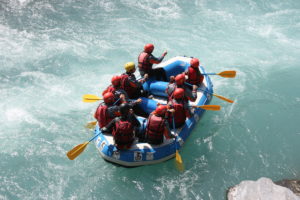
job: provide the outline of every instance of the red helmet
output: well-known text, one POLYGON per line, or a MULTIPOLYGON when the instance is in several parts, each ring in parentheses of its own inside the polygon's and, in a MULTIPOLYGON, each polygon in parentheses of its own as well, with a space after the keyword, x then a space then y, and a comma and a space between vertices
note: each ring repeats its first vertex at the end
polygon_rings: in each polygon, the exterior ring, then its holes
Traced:
POLYGON ((175 81, 177 85, 183 85, 185 81, 185 75, 184 74, 180 74, 175 77, 175 81))
POLYGON ((198 59, 196 58, 192 58, 190 62, 191 67, 196 68, 198 68, 200 63, 198 59))
POLYGON ((154 45, 149 43, 150 44, 146 44, 144 47, 144 52, 148 53, 152 53, 154 49, 154 45))
POLYGON ((121 78, 120 76, 113 76, 111 80, 112 85, 115 86, 119 86, 121 78))
POLYGON ((165 105, 160 105, 156 108, 155 113, 158 115, 163 116, 165 114, 167 110, 167 106, 165 105))
POLYGON ((114 94, 110 92, 106 92, 103 96, 104 102, 107 103, 113 103, 114 101, 114 94))
POLYGON ((174 96, 175 99, 182 99, 184 96, 184 89, 182 88, 177 88, 174 92, 173 96, 174 96))

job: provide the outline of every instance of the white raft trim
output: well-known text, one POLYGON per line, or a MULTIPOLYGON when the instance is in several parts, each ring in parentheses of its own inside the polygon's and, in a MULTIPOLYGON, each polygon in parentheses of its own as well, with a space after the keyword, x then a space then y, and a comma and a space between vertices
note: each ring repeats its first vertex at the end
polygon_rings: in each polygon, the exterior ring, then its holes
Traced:
POLYGON ((117 159, 116 159, 112 157, 107 156, 100 151, 98 151, 103 158, 108 161, 114 163, 127 167, 135 167, 144 165, 157 164, 164 161, 168 160, 174 157, 175 157, 175 153, 165 157, 161 159, 154 160, 142 161, 128 162, 117 159))

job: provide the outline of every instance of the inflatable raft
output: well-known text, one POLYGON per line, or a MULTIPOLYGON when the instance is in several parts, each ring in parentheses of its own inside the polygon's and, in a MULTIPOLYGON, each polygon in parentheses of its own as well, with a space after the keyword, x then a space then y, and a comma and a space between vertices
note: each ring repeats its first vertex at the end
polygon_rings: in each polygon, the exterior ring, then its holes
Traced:
MULTIPOLYGON (((192 108, 193 117, 187 119, 184 125, 180 128, 171 130, 171 134, 179 135, 175 138, 167 139, 165 138, 163 143, 159 145, 152 145, 148 143, 139 143, 137 138, 129 150, 119 150, 115 147, 112 135, 100 133, 99 127, 96 127, 94 133, 96 137, 94 140, 97 148, 101 156, 107 161, 126 167, 132 167, 159 163, 174 157, 176 150, 180 149, 191 133, 193 129, 203 114, 205 110, 198 108, 192 108)), ((166 105, 167 101, 165 92, 164 92, 169 82, 165 82, 154 80, 148 80, 142 87, 154 96, 152 99, 144 98, 140 105, 143 110, 150 114, 155 109, 158 102, 166 105)), ((160 67, 164 69, 167 77, 184 72, 190 65, 191 58, 179 56, 171 59, 156 66, 155 69, 160 67)), ((209 104, 212 98, 213 89, 213 85, 208 75, 204 75, 204 80, 202 84, 198 89, 197 94, 197 100, 194 102, 190 102, 190 105, 205 105, 209 104)), ((144 131, 147 123, 147 119, 139 116, 137 117, 141 124, 141 130, 144 131)), ((204 67, 200 66, 201 73, 205 73, 204 67)))

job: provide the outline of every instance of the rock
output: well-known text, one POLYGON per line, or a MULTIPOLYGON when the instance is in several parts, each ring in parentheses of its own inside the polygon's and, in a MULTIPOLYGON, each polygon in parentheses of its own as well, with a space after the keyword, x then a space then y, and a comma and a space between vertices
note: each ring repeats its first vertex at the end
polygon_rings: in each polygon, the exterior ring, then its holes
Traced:
POLYGON ((243 181, 239 184, 233 187, 229 188, 227 195, 227 199, 230 200, 259 200, 257 199, 264 200, 300 200, 300 197, 296 196, 290 189, 274 184, 271 179, 262 177, 256 181, 243 181))
POLYGON ((292 191, 298 196, 300 197, 300 180, 283 180, 275 182, 275 184, 285 187, 289 188, 292 191))

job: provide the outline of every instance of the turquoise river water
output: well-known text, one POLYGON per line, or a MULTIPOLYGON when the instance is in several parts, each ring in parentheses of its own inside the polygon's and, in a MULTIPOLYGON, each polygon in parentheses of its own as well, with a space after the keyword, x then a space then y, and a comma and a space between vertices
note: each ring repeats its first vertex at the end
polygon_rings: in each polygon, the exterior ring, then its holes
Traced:
POLYGON ((205 199, 216 200, 225 199, 225 194, 227 189, 243 180, 255 180, 263 176, 275 180, 300 178, 300 80, 300 0, 294 0, 231 0, 225 1, 199 0, 48 0, 0 0, 0 159, 0 199, 181 199, 205 199), (226 70, 237 70, 237 78, 227 79, 212 75, 215 93, 236 101, 233 105, 216 98, 212 99, 212 104, 222 105, 222 111, 207 111, 180 152, 186 169, 182 173, 176 170, 173 159, 156 165, 133 168, 119 167, 106 162, 99 156, 94 145, 90 144, 75 161, 67 160, 66 153, 75 146, 86 141, 92 137, 92 131, 85 129, 84 125, 93 119, 92 115, 98 104, 87 104, 80 101, 83 94, 99 94, 107 85, 112 75, 123 72, 123 64, 129 61, 137 62, 137 57, 146 43, 153 43, 156 47, 153 54, 159 56, 165 50, 169 50, 165 60, 180 55, 198 57, 208 72, 220 72, 226 70))

